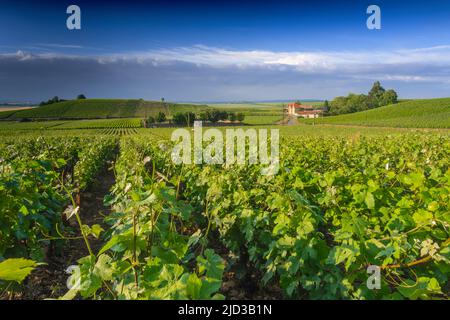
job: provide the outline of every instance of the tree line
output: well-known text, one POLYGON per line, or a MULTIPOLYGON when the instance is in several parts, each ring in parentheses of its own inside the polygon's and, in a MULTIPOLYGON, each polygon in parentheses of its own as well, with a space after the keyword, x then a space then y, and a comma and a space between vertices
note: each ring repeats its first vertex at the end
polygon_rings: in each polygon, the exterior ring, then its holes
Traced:
MULTIPOLYGON (((42 101, 39 105, 40 106, 49 105, 55 103, 66 101, 68 100, 62 99, 61 99, 57 96, 54 97, 46 101, 42 101)), ((84 94, 80 94, 77 96, 77 100, 86 99, 86 96, 84 94)))
POLYGON ((398 102, 398 94, 392 89, 388 90, 384 89, 379 81, 376 81, 367 95, 363 94, 350 94, 347 96, 343 96, 337 97, 330 102, 332 103, 325 102, 324 106, 328 115, 336 115, 357 112, 372 109, 391 104, 394 104, 398 102))
MULTIPOLYGON (((245 115, 242 113, 238 113, 216 110, 208 110, 197 114, 189 111, 187 112, 178 112, 173 114, 172 119, 172 123, 179 125, 192 125, 195 120, 200 120, 206 122, 216 123, 222 120, 237 121, 241 122, 245 119, 245 115)), ((160 112, 155 116, 150 116, 146 119, 148 124, 162 123, 167 120, 166 114, 164 112, 160 112)))

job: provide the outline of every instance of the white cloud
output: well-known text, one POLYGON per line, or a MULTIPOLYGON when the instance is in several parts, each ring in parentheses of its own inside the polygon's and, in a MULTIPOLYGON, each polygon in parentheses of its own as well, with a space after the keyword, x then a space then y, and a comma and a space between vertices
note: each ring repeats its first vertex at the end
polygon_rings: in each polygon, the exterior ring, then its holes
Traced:
POLYGON ((85 48, 76 50, 77 54, 57 53, 57 46, 52 50, 25 52, 20 50, 13 53, 0 53, 0 63, 2 74, 10 90, 23 87, 24 80, 30 79, 29 90, 34 95, 43 94, 43 90, 48 90, 48 95, 58 87, 67 86, 67 92, 87 85, 98 86, 104 97, 122 92, 121 96, 144 96, 153 92, 157 96, 175 96, 178 100, 189 99, 239 99, 274 98, 302 96, 330 98, 350 92, 366 92, 374 80, 386 81, 386 87, 397 89, 403 97, 418 97, 447 96, 450 83, 450 45, 397 50, 359 51, 315 51, 279 52, 264 50, 237 50, 196 45, 198 46, 122 53, 94 54, 85 48), (114 86, 114 91, 108 95, 110 88, 114 86), (12 83, 13 76, 16 82, 12 83))
POLYGON ((184 47, 169 49, 161 49, 144 52, 106 55, 99 58, 104 62, 112 62, 134 60, 140 63, 144 63, 148 61, 159 62, 181 61, 198 65, 206 65, 215 67, 234 66, 242 67, 251 66, 288 66, 293 67, 300 71, 334 71, 340 68, 352 69, 356 67, 377 65, 426 63, 439 64, 450 64, 450 45, 445 45, 427 48, 397 50, 387 51, 325 51, 281 52, 258 50, 232 50, 198 45, 193 47, 184 47))
POLYGON ((80 45, 70 44, 65 44, 47 43, 38 43, 34 46, 41 47, 57 48, 70 49, 80 49, 84 48, 84 47, 80 45))
MULTIPOLYGON (((197 45, 192 47, 181 47, 169 49, 159 49, 142 52, 136 52, 116 53, 100 55, 85 55, 81 56, 47 52, 31 54, 19 51, 15 54, 23 60, 25 54, 27 58, 93 58, 102 64, 124 62, 150 63, 154 65, 176 62, 190 63, 198 66, 221 67, 233 66, 240 67, 264 67, 271 68, 276 67, 291 68, 301 72, 337 72, 341 70, 356 70, 372 68, 377 66, 417 64, 426 65, 441 65, 450 66, 450 45, 444 45, 425 48, 420 48, 384 51, 319 51, 281 52, 262 50, 234 50, 197 45)), ((41 44, 47 46, 57 48, 84 48, 77 45, 41 44)), ((1 54, 4 56, 12 54, 1 54)))

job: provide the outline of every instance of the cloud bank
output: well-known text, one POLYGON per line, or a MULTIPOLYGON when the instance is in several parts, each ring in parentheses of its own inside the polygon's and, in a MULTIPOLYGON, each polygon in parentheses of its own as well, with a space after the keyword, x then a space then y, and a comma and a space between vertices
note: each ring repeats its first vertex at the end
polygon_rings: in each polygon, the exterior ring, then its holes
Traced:
MULTIPOLYGON (((31 52, 20 51, 0 54, 0 99, 43 99, 55 95, 70 97, 82 92, 92 97, 130 97, 150 99, 158 99, 163 96, 170 100, 253 100, 299 98, 330 98, 350 92, 367 92, 373 81, 380 80, 388 87, 397 89, 402 97, 430 97, 450 95, 450 45, 442 45, 433 47, 383 51, 329 51, 278 52, 259 50, 236 50, 198 45, 189 47, 96 55, 88 54, 69 55, 51 51, 31 52)), ((48 48, 76 48, 78 54, 84 47, 76 45, 46 44, 48 48)))

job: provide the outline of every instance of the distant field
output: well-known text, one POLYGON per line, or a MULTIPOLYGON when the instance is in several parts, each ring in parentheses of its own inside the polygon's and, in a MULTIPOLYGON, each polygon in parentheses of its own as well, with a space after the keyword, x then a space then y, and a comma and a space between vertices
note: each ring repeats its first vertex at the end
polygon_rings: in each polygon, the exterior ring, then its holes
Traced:
POLYGON ((74 100, 61 102, 49 105, 43 106, 28 110, 12 111, 7 111, 4 113, 0 113, 0 118, 15 119, 25 118, 42 119, 78 119, 101 118, 126 118, 143 117, 156 114, 161 111, 166 113, 183 112, 188 111, 199 112, 209 108, 205 105, 194 105, 166 103, 155 101, 148 101, 133 99, 123 100, 125 99, 87 99, 85 100, 74 100))
MULTIPOLYGON (((332 124, 339 124, 365 126, 402 127, 409 128, 450 128, 450 98, 443 98, 439 99, 413 100, 402 102, 396 104, 356 113, 337 116, 320 118, 315 120, 315 123, 332 124)), ((301 122, 310 124, 314 121, 311 119, 306 120, 301 120, 301 122)))
MULTIPOLYGON (((59 120, 113 118, 143 118, 151 115, 155 115, 159 112, 165 112, 169 119, 174 113, 190 111, 195 113, 199 113, 208 109, 217 109, 239 113, 244 113, 247 117, 252 116, 266 116, 271 117, 266 119, 249 118, 252 124, 268 124, 273 123, 273 117, 283 118, 283 107, 287 104, 282 102, 232 103, 222 103, 205 105, 195 104, 185 104, 163 103, 159 101, 148 101, 133 99, 88 99, 84 100, 76 100, 66 101, 30 109, 16 108, 0 108, 0 119, 14 120, 23 118, 38 119, 50 119, 59 120)), ((323 104, 322 102, 304 102, 311 105, 323 104)))
POLYGON ((212 108, 217 109, 223 110, 231 112, 242 113, 248 116, 271 116, 282 115, 283 109, 283 104, 273 104, 251 103, 221 103, 219 104, 208 104, 208 106, 212 108))
POLYGON ((4 121, 0 122, 0 131, 4 131, 6 130, 12 132, 12 130, 14 130, 13 134, 16 130, 38 130, 52 128, 60 125, 65 123, 67 121, 49 121, 31 122, 27 122, 7 121, 4 121))
MULTIPOLYGON (((0 122, 0 130, 25 130, 46 129, 48 128, 61 130, 68 129, 94 129, 117 128, 138 128, 142 127, 141 118, 122 118, 120 119, 98 119, 76 120, 45 121, 22 122, 12 121, 6 121, 0 122)), ((272 125, 283 118, 280 116, 246 116, 244 122, 245 124, 256 125, 272 125)))
POLYGON ((9 117, 18 111, 15 110, 3 111, 1 111, 0 109, 0 119, 5 119, 9 117))
MULTIPOLYGON (((301 139, 308 137, 347 137, 352 139, 352 141, 358 141, 360 136, 378 136, 401 135, 415 133, 423 135, 446 135, 450 134, 450 129, 426 129, 404 128, 391 128, 369 127, 338 125, 307 125, 286 126, 276 125, 259 125, 252 127, 241 127, 245 129, 259 129, 263 128, 272 129, 279 129, 280 137, 284 138, 295 137, 301 139)), ((171 135, 175 128, 98 128, 70 128, 70 124, 81 123, 85 121, 67 121, 68 127, 59 126, 57 121, 53 122, 48 121, 46 128, 37 126, 33 129, 30 122, 28 127, 8 127, 15 130, 9 130, 5 127, 6 123, 0 123, 0 137, 4 137, 15 138, 20 136, 35 137, 40 135, 62 137, 78 135, 87 136, 136 134, 138 135, 151 137, 155 139, 170 139, 171 135)), ((240 127, 218 127, 217 129, 223 131, 227 129, 236 129, 240 127)), ((16 125, 24 125, 27 123, 16 123, 16 125)), ((43 124, 41 122, 35 124, 43 124)))
POLYGON ((19 106, 0 106, 0 112, 9 111, 15 111, 31 109, 34 107, 26 106, 21 107, 19 106))
POLYGON ((244 120, 244 123, 254 125, 268 125, 273 124, 283 119, 284 118, 280 115, 274 115, 276 116, 269 115, 265 115, 257 116, 247 115, 244 120))
MULTIPOLYGON (((76 118, 75 115, 85 118, 96 116, 122 116, 123 118, 73 120, 60 120, 21 122, 15 121, 0 121, 0 132, 11 131, 17 133, 21 131, 46 130, 46 132, 59 130, 88 129, 138 129, 142 126, 141 121, 145 114, 149 115, 161 111, 168 112, 161 103, 135 100, 79 100, 77 101, 69 101, 29 110, 11 111, 0 113, 0 118, 11 120, 24 117, 29 117, 37 120, 45 114, 49 116, 51 111, 57 113, 57 117, 76 118), (125 117, 126 114, 140 114, 142 117, 125 117), (5 118, 6 113, 9 117, 5 118)), ((397 104, 357 113, 345 115, 316 119, 314 127, 308 129, 300 128, 309 126, 278 126, 288 135, 293 135, 309 133, 318 134, 335 130, 325 129, 330 125, 345 125, 345 130, 353 132, 362 132, 358 128, 350 130, 350 126, 406 128, 450 128, 450 98, 443 99, 415 100, 403 101, 397 104)), ((238 104, 212 104, 208 106, 180 104, 180 105, 167 104, 167 108, 171 114, 177 111, 189 111, 199 112, 209 108, 215 108, 235 112, 243 112, 245 115, 244 124, 260 126, 275 126, 283 117, 281 110, 281 105, 264 105, 260 103, 238 104)), ((313 119, 301 119, 300 124, 313 124, 313 119)), ((125 131, 131 134, 134 130, 125 131)))
MULTIPOLYGON (((247 103, 228 103, 208 104, 210 107, 224 110, 234 112, 241 112, 247 115, 255 115, 253 116, 264 115, 272 116, 281 115, 282 118, 282 113, 284 108, 287 104, 287 102, 257 102, 253 103, 249 102, 247 103)), ((306 105, 319 106, 323 105, 323 101, 307 101, 303 103, 306 105)))

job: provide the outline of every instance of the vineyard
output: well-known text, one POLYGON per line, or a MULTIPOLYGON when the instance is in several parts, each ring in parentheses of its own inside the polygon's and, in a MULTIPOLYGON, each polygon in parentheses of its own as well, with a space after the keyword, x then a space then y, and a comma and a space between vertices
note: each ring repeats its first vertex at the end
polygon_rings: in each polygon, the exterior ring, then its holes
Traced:
POLYGON ((155 115, 159 112, 180 112, 191 111, 196 112, 204 110, 209 107, 201 105, 165 103, 157 101, 149 101, 133 99, 84 99, 82 100, 72 100, 54 103, 27 110, 8 111, 0 112, 0 119, 5 119, 12 120, 25 118, 34 119, 86 119, 109 118, 141 118, 151 115, 155 115))
POLYGON ((87 120, 65 121, 50 121, 16 122, 5 122, 0 124, 0 130, 42 130, 49 129, 53 130, 84 129, 123 129, 138 128, 142 126, 141 119, 133 118, 135 119, 128 119, 105 119, 87 120))
POLYGON ((340 124, 366 126, 376 126, 414 128, 450 128, 450 98, 440 98, 438 99, 410 100, 391 105, 355 113, 322 118, 313 120, 309 119, 303 121, 307 123, 326 124, 340 124))
MULTIPOLYGON (((428 134, 419 132, 377 135, 284 136, 281 141, 280 170, 276 176, 261 176, 259 165, 175 165, 170 158, 171 143, 164 134, 143 133, 132 127, 98 130, 106 134, 47 136, 1 137, 0 145, 0 262, 0 292, 3 298, 20 297, 35 273, 46 268, 51 257, 76 240, 84 251, 71 268, 68 283, 60 283, 60 289, 41 298, 81 299, 223 299, 260 297, 267 299, 448 299, 450 268, 450 138, 447 132, 428 134), (108 215, 96 214, 100 222, 91 224, 81 200, 100 182, 108 168, 113 172, 112 188, 100 198, 108 215), (369 289, 366 283, 368 277, 367 268, 372 265, 379 266, 381 273, 381 288, 369 289)), ((72 264, 67 261, 58 267, 65 270, 72 264)))
POLYGON ((135 119, 107 119, 89 120, 69 121, 57 126, 56 130, 57 129, 105 129, 103 128, 115 129, 138 128, 142 126, 141 119, 133 118, 135 119))

